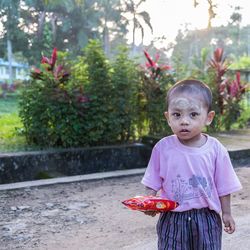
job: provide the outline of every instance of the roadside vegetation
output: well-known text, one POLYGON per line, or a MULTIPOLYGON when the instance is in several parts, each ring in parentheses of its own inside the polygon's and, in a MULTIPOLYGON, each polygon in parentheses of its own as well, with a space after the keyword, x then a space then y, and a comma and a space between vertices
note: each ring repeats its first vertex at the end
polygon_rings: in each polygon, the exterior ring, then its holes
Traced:
MULTIPOLYGON (((36 149, 78 147, 131 143, 140 140, 144 135, 157 136, 164 136, 171 133, 162 114, 165 108, 165 95, 169 87, 181 78, 175 69, 180 66, 176 63, 172 65, 161 63, 159 54, 151 55, 144 50, 144 64, 139 63, 128 56, 128 49, 124 47, 119 49, 116 57, 112 60, 107 59, 99 41, 92 40, 77 59, 71 60, 69 54, 53 50, 51 57, 42 57, 40 66, 31 70, 31 77, 29 81, 23 84, 19 84, 16 88, 6 89, 0 100, 0 152, 36 150, 36 149)), ((195 78, 203 80, 211 87, 214 97, 213 108, 217 114, 215 121, 207 132, 212 133, 249 127, 250 108, 249 101, 249 84, 242 80, 239 71, 233 75, 228 73, 228 62, 223 49, 217 48, 214 52, 212 58, 202 55, 203 60, 186 73, 189 78, 195 78)))
MULTIPOLYGON (((19 0, 15 1, 0 1, 1 10, 0 14, 2 31, 0 58, 9 65, 4 69, 8 74, 9 78, 3 78, 0 83, 0 152, 31 150, 50 148, 62 148, 120 144, 136 142, 146 135, 162 137, 171 133, 163 115, 165 107, 165 94, 174 82, 187 78, 194 78, 202 80, 208 84, 213 92, 214 99, 213 108, 217 114, 212 125, 207 132, 211 133, 249 127, 250 107, 249 85, 250 73, 250 51, 249 40, 250 24, 243 26, 241 6, 232 6, 232 12, 228 19, 228 23, 219 27, 213 27, 213 21, 220 16, 219 10, 212 0, 208 2, 208 20, 206 29, 192 30, 188 24, 179 29, 174 41, 169 41, 166 36, 156 37, 147 47, 144 42, 147 34, 155 32, 150 15, 143 7, 146 0, 77 1, 73 0, 61 1, 36 1, 19 0), (30 66, 30 79, 26 82, 14 82, 16 75, 14 68, 14 61, 30 66), (127 38, 131 33, 131 43, 127 38)), ((194 8, 199 8, 200 1, 193 1, 194 8)))

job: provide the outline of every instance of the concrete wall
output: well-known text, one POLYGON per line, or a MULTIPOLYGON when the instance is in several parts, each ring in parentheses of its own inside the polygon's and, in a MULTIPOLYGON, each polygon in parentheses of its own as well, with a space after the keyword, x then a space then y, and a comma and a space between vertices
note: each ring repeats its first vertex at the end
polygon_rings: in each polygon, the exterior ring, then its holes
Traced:
MULTIPOLYGON (((151 153, 152 148, 157 140, 158 138, 146 137, 142 140, 144 144, 136 144, 116 146, 93 147, 89 148, 68 149, 60 150, 29 152, 25 152, 5 154, 0 154, 0 184, 4 184, 16 182, 27 181, 38 179, 87 174, 91 173, 118 170, 140 168, 144 168, 147 166, 151 153)), ((245 150, 231 151, 229 153, 234 165, 237 161, 237 166, 244 166, 250 162, 250 149, 245 150)))
POLYGON ((5 154, 0 154, 0 184, 3 184, 16 182, 32 180, 48 177, 66 176, 87 174, 97 172, 138 168, 143 168, 147 165, 151 152, 151 147, 141 144, 130 144, 132 145, 113 146, 97 147, 48 151, 28 152, 5 154))

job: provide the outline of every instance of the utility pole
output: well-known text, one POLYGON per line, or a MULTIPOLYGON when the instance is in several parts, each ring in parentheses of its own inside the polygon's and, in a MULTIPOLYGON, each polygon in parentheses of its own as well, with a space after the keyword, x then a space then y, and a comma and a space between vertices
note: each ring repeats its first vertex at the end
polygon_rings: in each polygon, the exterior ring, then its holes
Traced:
POLYGON ((13 75, 12 60, 12 45, 10 40, 8 38, 7 40, 7 45, 8 61, 9 77, 9 84, 12 84, 13 82, 13 75))
POLYGON ((248 26, 247 33, 247 54, 249 58, 250 55, 250 26, 248 26))

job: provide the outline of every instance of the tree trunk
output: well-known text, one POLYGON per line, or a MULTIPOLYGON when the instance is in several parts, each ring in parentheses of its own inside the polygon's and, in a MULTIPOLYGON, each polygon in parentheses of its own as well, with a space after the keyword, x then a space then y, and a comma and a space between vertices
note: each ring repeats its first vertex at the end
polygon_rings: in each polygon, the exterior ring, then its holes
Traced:
POLYGON ((108 29, 106 21, 105 22, 105 23, 103 31, 103 41, 104 51, 107 57, 108 56, 110 55, 110 51, 109 36, 109 29, 108 29))
POLYGON ((133 35, 132 40, 133 38, 132 43, 132 54, 135 55, 135 50, 136 52, 135 45, 135 37, 136 23, 136 19, 135 14, 134 12, 133 23, 133 28, 132 37, 133 35))
POLYGON ((56 27, 57 16, 53 15, 52 14, 51 21, 52 30, 53 40, 53 46, 55 46, 56 41, 56 37, 57 25, 56 27))
POLYGON ((37 34, 38 40, 39 42, 42 37, 44 26, 45 19, 46 13, 47 12, 43 11, 39 14, 38 25, 38 30, 37 34))
POLYGON ((247 31, 247 55, 250 56, 250 28, 248 28, 247 31))

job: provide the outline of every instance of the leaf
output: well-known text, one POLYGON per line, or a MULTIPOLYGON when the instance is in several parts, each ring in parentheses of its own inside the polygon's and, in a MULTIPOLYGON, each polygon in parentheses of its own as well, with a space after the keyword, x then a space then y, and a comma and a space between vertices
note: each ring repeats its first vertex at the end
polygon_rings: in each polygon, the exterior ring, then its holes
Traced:
POLYGON ((142 17, 145 23, 147 24, 151 31, 152 34, 153 32, 153 28, 150 21, 150 16, 148 12, 144 11, 137 14, 142 17))

